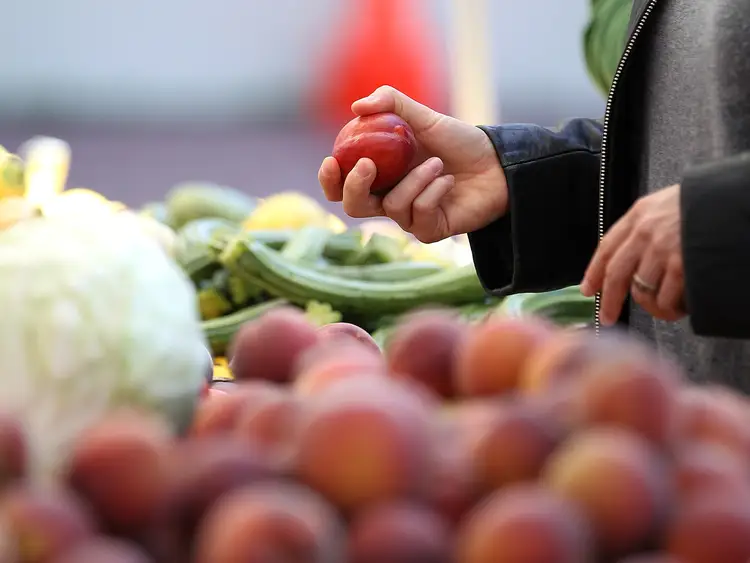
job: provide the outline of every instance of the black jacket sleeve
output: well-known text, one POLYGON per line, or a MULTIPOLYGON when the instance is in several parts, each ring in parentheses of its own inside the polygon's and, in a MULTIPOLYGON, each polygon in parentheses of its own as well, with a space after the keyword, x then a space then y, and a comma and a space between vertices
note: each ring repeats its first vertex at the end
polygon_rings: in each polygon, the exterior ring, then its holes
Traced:
POLYGON ((513 293, 546 291, 580 283, 583 274, 597 244, 598 186, 602 127, 599 121, 587 119, 574 119, 556 131, 533 125, 505 125, 482 128, 494 144, 508 183, 509 205, 507 214, 484 228, 469 234, 475 264, 482 283, 489 292, 501 296, 513 293))
POLYGON ((697 167, 685 174, 681 188, 682 239, 685 280, 685 298, 693 329, 696 334, 703 336, 738 338, 750 338, 750 151, 726 160, 697 167))

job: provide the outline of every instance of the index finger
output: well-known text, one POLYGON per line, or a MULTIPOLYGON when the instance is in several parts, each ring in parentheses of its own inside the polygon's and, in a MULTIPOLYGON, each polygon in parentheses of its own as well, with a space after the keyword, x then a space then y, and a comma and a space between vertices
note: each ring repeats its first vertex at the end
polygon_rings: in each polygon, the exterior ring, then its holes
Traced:
POLYGON ((606 267, 618 249, 627 238, 631 229, 630 227, 631 221, 627 215, 616 223, 602 239, 597 248, 586 270, 581 286, 581 292, 587 296, 592 296, 601 290, 604 280, 606 267))
POLYGON ((355 101, 352 106, 352 111, 359 116, 371 115, 377 113, 390 112, 398 115, 411 126, 416 134, 428 130, 440 119, 441 115, 434 110, 416 101, 390 86, 382 86, 376 90, 368 97, 355 101))
POLYGON ((332 202, 341 202, 343 199, 343 184, 340 166, 334 157, 329 156, 323 160, 318 173, 318 179, 320 184, 327 199, 332 202))

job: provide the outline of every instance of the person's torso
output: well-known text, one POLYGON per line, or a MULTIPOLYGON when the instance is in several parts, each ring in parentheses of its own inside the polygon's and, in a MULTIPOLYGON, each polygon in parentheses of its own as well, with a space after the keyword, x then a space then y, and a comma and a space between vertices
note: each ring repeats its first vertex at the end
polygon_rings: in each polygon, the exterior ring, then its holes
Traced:
MULTIPOLYGON (((608 160, 606 198, 611 197, 607 213, 609 225, 625 212, 637 197, 680 182, 683 173, 689 167, 709 160, 720 159, 750 148, 750 81, 750 16, 750 3, 746 0, 635 0, 633 25, 640 28, 614 99, 611 146, 618 153, 608 160)), ((677 356, 695 380, 718 380, 750 391, 750 378, 737 377, 750 372, 750 342, 696 337, 692 332, 688 319, 673 324, 655 320, 636 305, 631 303, 629 321, 632 329, 654 341, 663 352, 677 356)))

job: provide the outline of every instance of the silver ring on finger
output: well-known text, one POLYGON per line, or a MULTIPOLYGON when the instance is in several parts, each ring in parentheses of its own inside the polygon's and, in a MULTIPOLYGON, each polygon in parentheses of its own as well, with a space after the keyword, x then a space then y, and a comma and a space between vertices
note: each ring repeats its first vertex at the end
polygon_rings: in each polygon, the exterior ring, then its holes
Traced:
POLYGON ((635 289, 642 293, 650 295, 656 295, 659 290, 659 285, 648 282, 642 278, 637 274, 635 274, 632 279, 632 284, 635 289))

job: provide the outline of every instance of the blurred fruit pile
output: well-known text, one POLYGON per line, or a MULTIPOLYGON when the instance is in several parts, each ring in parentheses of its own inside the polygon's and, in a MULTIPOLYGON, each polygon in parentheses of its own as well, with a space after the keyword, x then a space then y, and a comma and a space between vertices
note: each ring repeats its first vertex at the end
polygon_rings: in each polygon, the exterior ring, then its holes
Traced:
POLYGON ((611 563, 746 563, 750 558, 750 404, 747 398, 718 387, 690 385, 678 369, 639 344, 614 334, 597 339, 586 331, 564 331, 540 320, 493 315, 483 323, 470 325, 451 310, 425 310, 409 315, 397 324, 384 354, 360 328, 338 323, 316 328, 297 308, 279 308, 243 326, 231 345, 235 382, 216 383, 199 405, 188 434, 175 437, 156 415, 129 410, 115 411, 78 436, 57 487, 37 489, 25 482, 24 434, 11 418, 0 418, 0 452, 3 494, 0 498, 0 561, 11 563, 611 563))

